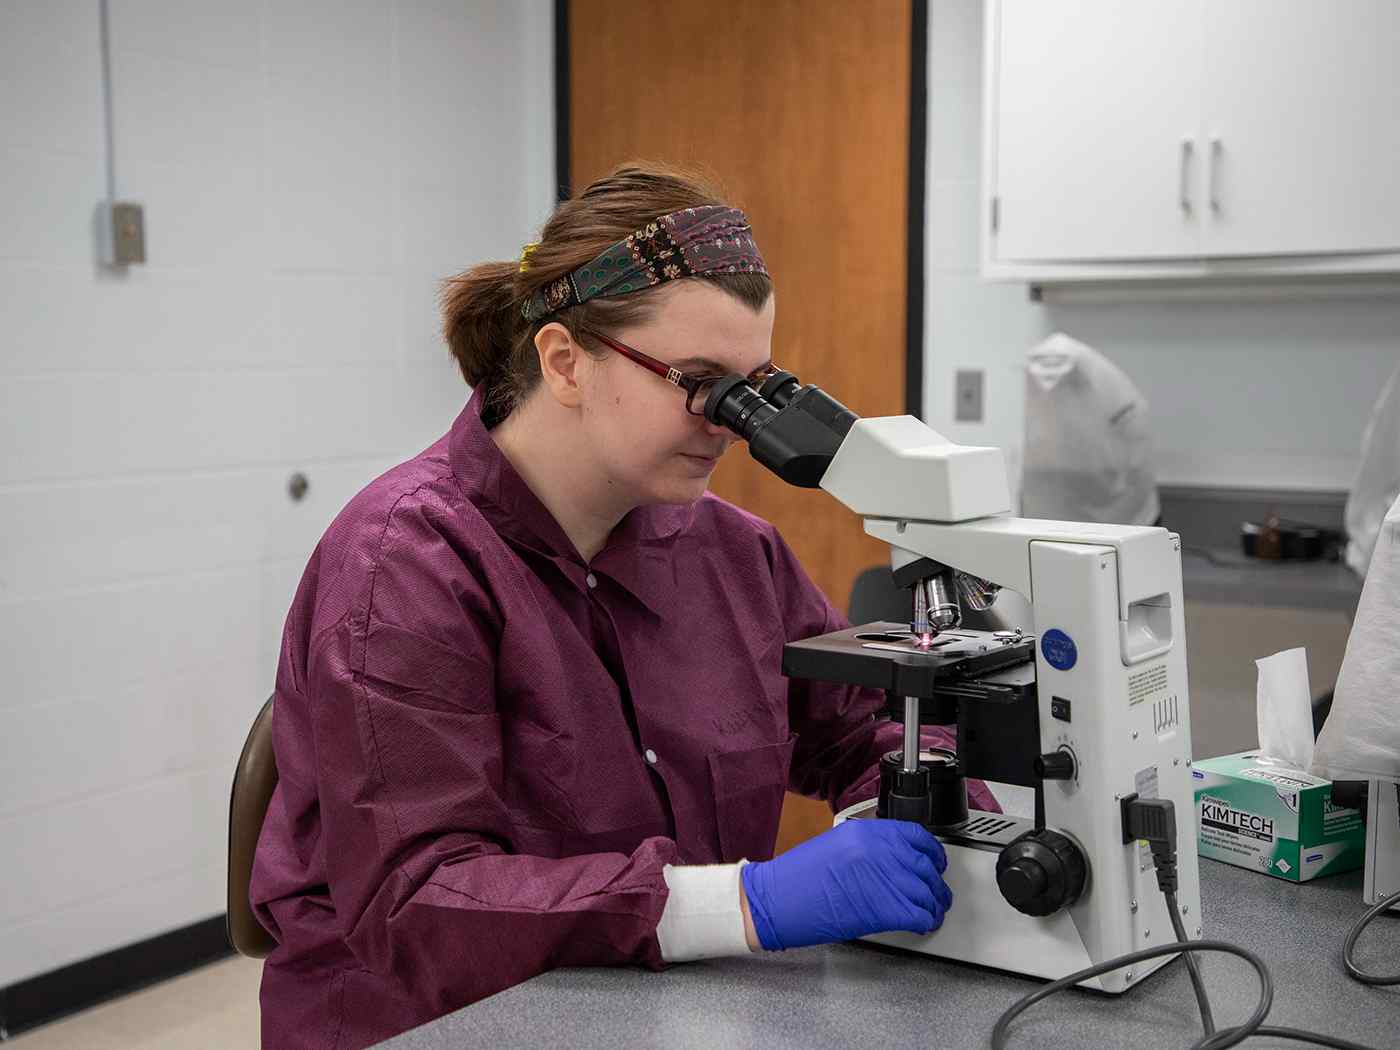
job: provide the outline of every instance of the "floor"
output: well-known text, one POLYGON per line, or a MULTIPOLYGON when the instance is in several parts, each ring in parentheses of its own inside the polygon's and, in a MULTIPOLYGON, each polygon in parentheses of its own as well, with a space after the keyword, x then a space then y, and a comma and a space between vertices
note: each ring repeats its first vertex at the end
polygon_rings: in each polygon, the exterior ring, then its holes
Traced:
POLYGON ((236 956, 16 1036, 2 1045, 19 1050, 192 1050, 247 1050, 260 1045, 258 993, 262 962, 236 956))

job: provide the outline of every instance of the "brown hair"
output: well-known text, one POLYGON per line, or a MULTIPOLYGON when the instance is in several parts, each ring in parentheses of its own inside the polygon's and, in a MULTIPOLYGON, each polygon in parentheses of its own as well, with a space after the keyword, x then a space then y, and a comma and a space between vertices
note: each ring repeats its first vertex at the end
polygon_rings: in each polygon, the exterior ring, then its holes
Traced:
MULTIPOLYGON (((468 384, 485 386, 492 413, 499 420, 520 404, 542 378, 534 338, 540 327, 560 321, 576 339, 584 327, 607 332, 649 319, 656 307, 656 288, 612 298, 595 299, 546 316, 530 324, 522 317, 522 304, 539 289, 590 261, 599 253, 657 217, 680 209, 725 203, 719 189, 706 177, 657 164, 631 163, 619 167, 587 187, 580 195, 559 204, 545 225, 523 273, 518 262, 482 263, 444 282, 441 297, 445 339, 468 384)), ((767 274, 723 273, 689 278, 709 281, 757 312, 767 301, 773 288, 767 274)))

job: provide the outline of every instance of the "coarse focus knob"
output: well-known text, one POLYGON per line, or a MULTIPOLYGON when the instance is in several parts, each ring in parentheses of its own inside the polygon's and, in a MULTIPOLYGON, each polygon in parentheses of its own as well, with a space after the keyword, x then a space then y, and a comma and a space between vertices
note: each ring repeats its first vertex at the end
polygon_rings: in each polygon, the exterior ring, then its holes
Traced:
POLYGON ((1002 850, 996 865, 997 884, 1004 898, 1019 911, 1034 916, 1048 915, 1074 903, 1082 892, 1087 876, 1087 866, 1081 850, 1067 836, 1049 829, 1039 829, 1024 833, 1002 850))
POLYGON ((1064 746, 1056 751, 1038 756, 1033 761, 1033 770, 1036 776, 1043 780, 1073 780, 1076 776, 1076 761, 1073 752, 1064 746))

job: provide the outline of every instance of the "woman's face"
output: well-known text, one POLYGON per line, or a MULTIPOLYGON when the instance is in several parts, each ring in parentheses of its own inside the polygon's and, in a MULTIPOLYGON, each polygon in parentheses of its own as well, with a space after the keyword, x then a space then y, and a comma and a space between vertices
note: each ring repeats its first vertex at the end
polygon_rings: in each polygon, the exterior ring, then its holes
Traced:
MULTIPOLYGON (((719 458, 737 438, 730 432, 686 411, 686 391, 618 353, 610 351, 605 359, 590 359, 580 378, 582 421, 607 485, 613 486, 620 501, 630 505, 691 503, 702 496, 719 458)), ((770 363, 774 308, 772 295, 758 313, 716 287, 702 281, 686 279, 658 291, 659 306, 650 321, 608 333, 616 339, 664 363, 688 373, 749 375, 770 363)))

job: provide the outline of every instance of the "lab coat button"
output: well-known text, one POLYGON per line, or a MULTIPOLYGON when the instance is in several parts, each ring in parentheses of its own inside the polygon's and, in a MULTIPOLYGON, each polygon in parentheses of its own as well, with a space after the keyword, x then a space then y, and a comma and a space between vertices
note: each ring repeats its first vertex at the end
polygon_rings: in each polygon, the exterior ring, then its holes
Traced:
POLYGON ((658 757, 652 749, 647 749, 644 754, 644 756, 647 762, 654 765, 658 761, 658 757))

